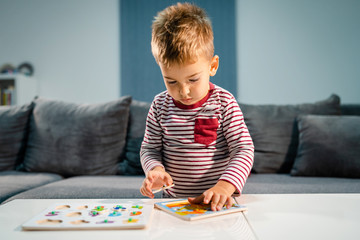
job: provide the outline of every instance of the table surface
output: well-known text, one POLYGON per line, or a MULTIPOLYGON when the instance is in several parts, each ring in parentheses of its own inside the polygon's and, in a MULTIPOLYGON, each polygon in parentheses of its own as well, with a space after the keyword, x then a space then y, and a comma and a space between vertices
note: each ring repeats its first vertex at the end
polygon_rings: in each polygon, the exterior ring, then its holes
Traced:
MULTIPOLYGON (((246 205, 249 210, 244 213, 238 213, 190 222, 182 220, 155 208, 154 215, 148 228, 141 230, 127 230, 51 231, 21 231, 21 225, 53 203, 70 202, 92 202, 115 203, 122 200, 110 199, 37 199, 15 200, 0 206, 0 235, 2 240, 9 239, 13 240, 22 239, 52 240, 61 239, 85 239, 89 240, 105 238, 129 239, 133 240, 140 239, 168 239, 175 240, 194 239, 201 240, 224 239, 229 240, 238 239, 356 239, 360 234, 360 194, 253 194, 247 195, 245 194, 236 199, 238 203, 246 205)), ((149 202, 164 201, 164 199, 148 200, 149 202)))
POLYGON ((260 239, 331 239, 359 239, 360 233, 360 194, 258 194, 244 195, 238 199, 240 204, 246 205, 249 208, 245 215, 256 235, 260 239))
MULTIPOLYGON (((108 203, 117 204, 122 201, 127 201, 130 199, 37 199, 31 199, 29 200, 15 200, 0 206, 0 236, 1 240, 9 239, 14 240, 20 239, 53 240, 62 239, 60 240, 81 239, 91 240, 94 239, 100 240, 105 239, 130 239, 128 240, 147 239, 187 240, 189 239, 206 240, 217 239, 238 240, 240 235, 244 239, 256 239, 243 213, 240 212, 211 218, 193 221, 186 221, 154 208, 152 219, 149 225, 146 229, 138 230, 104 230, 52 231, 22 231, 21 225, 45 209, 50 205, 56 203, 63 203, 70 204, 75 202, 82 203, 89 203, 94 202, 106 204, 108 203)), ((171 200, 169 199, 158 199, 154 200, 148 199, 143 201, 152 202, 171 200)))

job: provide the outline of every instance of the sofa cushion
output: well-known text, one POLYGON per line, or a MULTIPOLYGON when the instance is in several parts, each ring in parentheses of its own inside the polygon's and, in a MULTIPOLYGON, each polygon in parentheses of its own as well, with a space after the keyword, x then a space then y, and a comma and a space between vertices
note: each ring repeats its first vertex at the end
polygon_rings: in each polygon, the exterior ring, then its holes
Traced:
POLYGON ((146 119, 151 103, 133 100, 130 106, 130 111, 129 124, 126 142, 125 153, 124 159, 119 165, 119 174, 126 175, 143 175, 144 173, 141 166, 140 157, 140 150, 144 135, 146 123, 146 119))
POLYGON ((242 194, 290 194, 305 193, 303 194, 312 193, 360 193, 360 180, 358 179, 345 178, 319 177, 293 177, 289 174, 251 174, 246 183, 243 189, 242 194))
POLYGON ((24 152, 26 144, 26 140, 28 127, 28 120, 30 115, 33 108, 33 104, 27 104, 22 106, 0 106, 0 171, 12 170, 16 168, 14 167, 23 160, 24 152))
POLYGON ((131 97, 122 97, 120 99, 106 103, 98 104, 77 104, 39 98, 34 101, 35 105, 33 114, 30 119, 30 126, 29 141, 24 160, 24 167, 26 171, 37 172, 50 172, 60 174, 64 176, 85 175, 109 175, 116 174, 117 172, 119 158, 122 157, 125 144, 128 119, 131 97))
POLYGON ((5 171, 0 173, 0 203, 12 196, 33 188, 52 182, 57 181, 63 179, 60 175, 48 173, 32 173, 16 171, 5 171))
POLYGON ((336 115, 340 115, 340 98, 336 95, 332 95, 328 99, 311 104, 285 105, 257 105, 239 104, 244 114, 245 120, 254 143, 255 149, 253 172, 260 173, 290 173, 296 154, 298 143, 298 136, 296 120, 296 116, 303 114, 336 115))
MULTIPOLYGON (((55 199, 105 199, 140 198, 146 198, 140 194, 140 187, 144 178, 143 176, 121 176, 117 175, 115 176, 78 176, 69 178, 32 189, 14 196, 7 200, 6 202, 16 199, 44 199, 48 198, 55 199)), ((162 193, 158 193, 154 196, 160 197, 162 193)))
POLYGON ((341 107, 341 114, 344 115, 355 115, 360 116, 360 104, 342 104, 341 107))
POLYGON ((334 177, 339 177, 360 178, 360 116, 324 116, 308 115, 298 117, 299 135, 299 146, 297 156, 291 174, 295 176, 311 176, 334 177))

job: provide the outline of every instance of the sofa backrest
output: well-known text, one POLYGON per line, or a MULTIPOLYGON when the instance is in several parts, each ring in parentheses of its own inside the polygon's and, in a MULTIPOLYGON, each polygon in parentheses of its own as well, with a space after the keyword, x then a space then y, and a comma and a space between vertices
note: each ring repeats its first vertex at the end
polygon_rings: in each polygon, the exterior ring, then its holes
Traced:
POLYGON ((340 105, 341 110, 341 114, 344 115, 355 115, 360 116, 360 104, 344 104, 340 105))

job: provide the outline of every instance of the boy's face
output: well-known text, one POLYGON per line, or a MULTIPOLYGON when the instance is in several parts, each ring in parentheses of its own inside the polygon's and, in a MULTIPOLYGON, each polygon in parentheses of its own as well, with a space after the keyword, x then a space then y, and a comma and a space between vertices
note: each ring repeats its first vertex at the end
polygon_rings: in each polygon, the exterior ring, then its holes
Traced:
POLYGON ((209 90, 209 77, 215 75, 219 65, 219 56, 214 56, 210 62, 208 59, 203 58, 199 58, 197 62, 189 64, 174 64, 169 67, 164 66, 160 62, 160 67, 168 93, 177 101, 185 105, 191 105, 196 103, 206 96, 209 90))

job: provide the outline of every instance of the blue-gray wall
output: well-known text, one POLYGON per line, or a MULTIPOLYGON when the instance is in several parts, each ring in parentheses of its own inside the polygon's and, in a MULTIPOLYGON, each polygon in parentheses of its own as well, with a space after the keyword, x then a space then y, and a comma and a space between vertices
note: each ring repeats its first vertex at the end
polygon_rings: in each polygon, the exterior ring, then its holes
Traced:
MULTIPOLYGON (((338 93, 344 103, 360 103, 360 13, 360 0, 230 0, 237 6, 229 11, 231 17, 235 11, 236 35, 230 22, 219 25, 225 29, 224 36, 219 35, 215 29, 215 48, 221 59, 219 74, 212 81, 237 94, 240 101, 251 103, 276 103, 285 104, 290 103, 311 102, 326 98, 332 93, 338 93), (236 46, 222 50, 217 42, 221 39, 235 42, 236 46), (225 60, 226 52, 237 49, 236 60, 225 60), (230 87, 226 86, 235 75, 237 70, 237 82, 230 87), (221 71, 233 75, 229 77, 220 77, 221 71), (231 62, 237 62, 234 68, 231 62)), ((119 71, 119 60, 128 68, 133 68, 134 63, 130 63, 128 59, 119 57, 119 36, 127 40, 126 32, 119 35, 121 14, 119 0, 31 0, 0 0, 0 65, 7 63, 17 65, 25 61, 33 62, 35 69, 35 76, 38 80, 40 96, 76 102, 104 102, 120 97, 120 83, 135 81, 135 88, 143 88, 158 87, 164 89, 159 70, 150 53, 150 28, 152 16, 171 2, 163 0, 150 1, 163 6, 154 7, 154 11, 147 23, 142 23, 148 33, 144 33, 144 39, 128 39, 146 44, 143 56, 148 56, 151 66, 143 66, 141 56, 137 62, 136 71, 155 71, 159 77, 152 81, 154 86, 143 86, 137 82, 136 74, 121 78, 119 71)), ((210 4, 205 6, 214 22, 220 4, 228 1, 215 1, 214 5, 209 1, 204 0, 202 4, 210 4)), ((161 89, 152 89, 150 95, 157 93, 161 89)), ((120 0, 128 2, 133 0, 120 0)))
POLYGON ((237 2, 238 70, 238 99, 243 102, 254 103, 277 103, 284 104, 291 103, 310 102, 326 98, 332 93, 338 93, 343 103, 360 103, 360 0, 241 0, 237 2))
POLYGON ((34 76, 38 84, 38 94, 43 97, 81 103, 94 103, 110 101, 119 98, 120 75, 119 70, 119 0, 30 0, 0 0, 0 66, 7 63, 17 66, 25 61, 33 64, 35 70, 34 76))
MULTIPOLYGON (((151 48, 150 44, 151 38, 151 26, 154 16, 160 11, 169 6, 179 1, 172 0, 163 1, 155 0, 122 0, 120 6, 120 11, 121 45, 121 95, 130 95, 137 100, 152 101, 155 95, 166 89, 165 88, 160 70, 151 53, 151 48)), ((212 21, 214 33, 215 54, 219 55, 220 59, 220 67, 215 77, 211 78, 211 81, 230 91, 236 96, 237 92, 236 53, 235 10, 235 0, 220 1, 216 0, 195 0, 191 2, 205 9, 212 21)))

